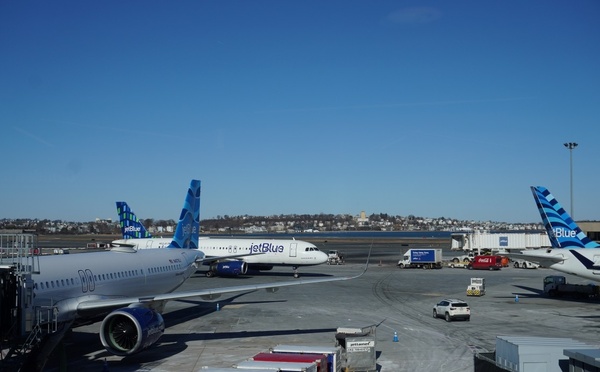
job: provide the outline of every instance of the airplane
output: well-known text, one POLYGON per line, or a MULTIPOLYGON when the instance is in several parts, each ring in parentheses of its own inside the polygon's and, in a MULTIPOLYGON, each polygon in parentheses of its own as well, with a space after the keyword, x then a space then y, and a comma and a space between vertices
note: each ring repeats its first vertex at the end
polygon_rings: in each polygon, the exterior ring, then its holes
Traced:
MULTIPOLYGON (((135 250, 129 247, 115 247, 109 251, 51 256, 35 256, 39 270, 33 271, 31 284, 33 295, 32 310, 50 309, 48 318, 39 320, 39 325, 57 324, 57 332, 49 333, 31 351, 21 370, 41 371, 52 351, 71 328, 102 320, 99 333, 102 345, 109 353, 121 356, 129 356, 140 352, 155 344, 164 332, 165 325, 161 315, 167 302, 171 300, 195 297, 214 299, 225 293, 241 292, 263 289, 273 293, 280 287, 355 279, 364 274, 368 266, 368 260, 362 273, 352 276, 319 278, 215 288, 208 288, 182 292, 173 292, 197 271, 197 266, 206 256, 198 247, 199 230, 200 180, 192 180, 186 194, 185 202, 171 243, 164 249, 135 250)), ((31 261, 31 255, 23 258, 31 261)))
MULTIPOLYGON (((234 276, 247 273, 248 270, 270 270, 275 266, 292 266, 295 279, 299 277, 298 267, 318 265, 327 262, 329 255, 319 250, 313 243, 292 239, 276 239, 218 238, 200 237, 199 248, 205 255, 204 264, 210 267, 205 273, 207 277, 222 276, 234 276), (225 254, 230 254, 227 258, 216 259, 225 254)), ((128 246, 136 249, 155 248, 162 248, 169 244, 171 239, 153 237, 145 228, 126 202, 116 202, 117 210, 119 216, 123 239, 112 241, 111 245, 128 246)))
POLYGON ((532 186, 531 189, 550 240, 552 244, 552 248, 541 250, 525 250, 518 253, 512 253, 506 254, 512 258, 518 258, 528 260, 561 272, 570 274, 594 281, 600 281, 600 249, 597 249, 600 245, 588 238, 565 210, 547 188, 540 186, 532 186))

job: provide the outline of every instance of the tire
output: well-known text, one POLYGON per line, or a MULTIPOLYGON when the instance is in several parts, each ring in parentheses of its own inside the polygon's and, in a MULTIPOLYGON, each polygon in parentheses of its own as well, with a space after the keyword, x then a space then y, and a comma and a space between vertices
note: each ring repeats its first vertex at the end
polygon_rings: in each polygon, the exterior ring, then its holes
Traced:
POLYGON ((404 264, 399 264, 401 265, 398 265, 400 269, 403 269, 404 268, 404 264))
POLYGON ((456 258, 453 258, 452 262, 457 263, 459 263, 460 260, 459 259, 455 257, 456 258))
POLYGON ((466 321, 470 321, 470 317, 468 317, 467 316, 466 321))
POLYGON ((462 261, 466 263, 470 262, 469 258, 466 258, 462 261))
POLYGON ((513 268, 519 268, 519 263, 517 262, 515 262, 513 266, 515 267, 513 268))
POLYGON ((206 277, 210 278, 215 276, 215 274, 212 270, 208 270, 205 275, 206 275, 206 277))
POLYGON ((451 321, 451 317, 450 317, 449 313, 446 312, 445 315, 445 320, 446 322, 450 322, 451 321))
POLYGON ((437 318, 438 317, 436 309, 433 309, 433 318, 437 318))

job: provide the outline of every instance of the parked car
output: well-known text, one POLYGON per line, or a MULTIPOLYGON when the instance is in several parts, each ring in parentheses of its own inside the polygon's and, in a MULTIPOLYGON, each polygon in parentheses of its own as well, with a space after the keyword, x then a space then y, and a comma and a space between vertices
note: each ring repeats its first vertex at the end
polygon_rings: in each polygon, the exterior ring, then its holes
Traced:
POLYGON ((436 318, 440 317, 444 318, 448 322, 457 319, 463 319, 469 321, 470 319, 470 308, 468 304, 464 301, 459 299, 444 299, 435 305, 433 309, 433 317, 436 318))

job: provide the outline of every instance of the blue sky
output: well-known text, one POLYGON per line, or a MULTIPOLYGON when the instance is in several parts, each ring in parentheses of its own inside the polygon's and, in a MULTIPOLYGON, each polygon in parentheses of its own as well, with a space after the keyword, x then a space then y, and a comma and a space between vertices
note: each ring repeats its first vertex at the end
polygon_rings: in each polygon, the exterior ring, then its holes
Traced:
POLYGON ((190 178, 202 179, 202 218, 230 215, 373 213, 516 222, 540 222, 529 185, 545 185, 568 210, 570 205, 569 154, 563 142, 578 142, 573 154, 574 218, 600 220, 600 201, 597 194, 600 133, 600 2, 596 1, 218 1, 55 1, 39 2, 13 1, 0 3, 0 103, 2 178, 0 218, 43 218, 82 221, 111 217, 116 220, 115 201, 124 199, 141 218, 177 219, 190 178))

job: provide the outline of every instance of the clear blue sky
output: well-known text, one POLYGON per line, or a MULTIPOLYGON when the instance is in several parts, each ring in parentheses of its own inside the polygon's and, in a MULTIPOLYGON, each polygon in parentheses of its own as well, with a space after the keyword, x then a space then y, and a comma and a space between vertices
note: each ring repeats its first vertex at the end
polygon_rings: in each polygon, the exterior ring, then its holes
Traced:
POLYGON ((0 139, 1 173, 0 218, 41 218, 87 221, 100 217, 116 219, 115 200, 126 200, 141 218, 177 219, 190 178, 202 179, 202 218, 229 215, 376 213, 516 222, 540 222, 529 185, 545 185, 569 210, 569 152, 562 143, 573 141, 580 145, 573 153, 575 219, 600 219, 598 159, 600 139, 600 1, 588 1, 188 1, 57 1, 5 1, 0 4, 0 139))

